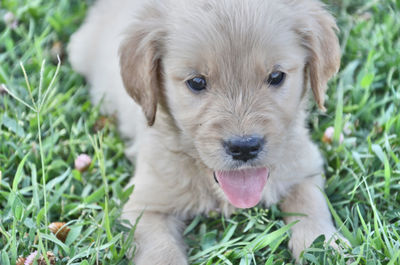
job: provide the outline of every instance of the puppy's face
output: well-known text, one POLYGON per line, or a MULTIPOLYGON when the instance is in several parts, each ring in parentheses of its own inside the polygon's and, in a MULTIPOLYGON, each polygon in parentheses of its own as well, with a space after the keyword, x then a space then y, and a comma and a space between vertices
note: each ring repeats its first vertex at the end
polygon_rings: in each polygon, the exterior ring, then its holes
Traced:
MULTIPOLYGON (((146 56, 152 57, 152 65, 157 65, 158 71, 153 68, 154 74, 148 77, 154 84, 149 86, 157 95, 146 95, 134 88, 130 92, 129 85, 133 80, 124 80, 129 92, 142 106, 162 95, 183 139, 193 143, 192 156, 199 157, 206 166, 213 171, 217 180, 231 203, 238 207, 246 208, 251 207, 258 203, 269 173, 271 162, 276 154, 280 153, 281 143, 294 135, 295 130, 304 125, 304 98, 309 80, 318 103, 322 106, 326 82, 337 69, 339 61, 337 40, 333 30, 334 24, 330 16, 315 1, 304 1, 303 5, 296 5, 290 1, 234 1, 220 0, 218 1, 198 1, 189 5, 186 0, 169 9, 169 15, 164 18, 164 30, 152 53, 146 56), (324 33, 334 44, 324 44, 321 40, 325 36, 314 36, 310 29, 324 33), (314 10, 314 21, 310 21, 306 14, 299 15, 299 7, 310 13, 314 10), (318 59, 320 51, 333 52, 324 56, 333 57, 329 60, 318 59)), ((143 110, 150 121, 154 121, 155 110, 152 104, 153 109, 143 110)), ((124 78, 124 61, 122 57, 122 73, 124 78)))

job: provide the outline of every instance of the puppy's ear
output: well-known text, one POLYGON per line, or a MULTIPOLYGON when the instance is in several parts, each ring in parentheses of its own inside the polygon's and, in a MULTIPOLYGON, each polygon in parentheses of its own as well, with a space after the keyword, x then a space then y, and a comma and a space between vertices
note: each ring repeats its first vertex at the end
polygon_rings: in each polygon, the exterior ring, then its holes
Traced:
POLYGON ((155 9, 147 9, 142 19, 140 18, 131 26, 132 30, 128 33, 127 37, 120 47, 120 66, 122 79, 125 87, 128 93, 142 108, 149 126, 153 125, 155 120, 158 101, 159 96, 161 92, 161 71, 160 67, 161 59, 161 42, 164 35, 162 28, 160 11, 155 9))
POLYGON ((324 8, 322 4, 316 1, 298 1, 307 6, 307 11, 302 15, 305 15, 297 25, 297 31, 301 37, 302 45, 307 49, 309 53, 307 61, 307 71, 309 75, 311 87, 317 104, 320 109, 325 110, 324 103, 324 99, 328 81, 339 70, 340 64, 340 46, 336 33, 338 29, 334 19, 324 8))

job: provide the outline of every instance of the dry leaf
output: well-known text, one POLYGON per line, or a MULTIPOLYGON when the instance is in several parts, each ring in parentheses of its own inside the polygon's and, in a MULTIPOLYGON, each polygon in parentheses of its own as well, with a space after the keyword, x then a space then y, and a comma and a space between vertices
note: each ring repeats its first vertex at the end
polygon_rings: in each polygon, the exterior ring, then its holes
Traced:
MULTIPOLYGON (((47 252, 47 257, 49 261, 49 262, 51 265, 55 265, 56 261, 55 255, 50 251, 47 252)), ((45 258, 42 255, 38 260, 38 265, 47 265, 45 258)))
POLYGON ((26 259, 23 257, 19 257, 16 262, 16 265, 25 265, 25 263, 26 259))
POLYGON ((56 235, 56 236, 60 241, 65 242, 66 239, 70 230, 70 229, 67 225, 66 227, 66 223, 62 222, 54 222, 49 225, 49 229, 52 233, 56 235))

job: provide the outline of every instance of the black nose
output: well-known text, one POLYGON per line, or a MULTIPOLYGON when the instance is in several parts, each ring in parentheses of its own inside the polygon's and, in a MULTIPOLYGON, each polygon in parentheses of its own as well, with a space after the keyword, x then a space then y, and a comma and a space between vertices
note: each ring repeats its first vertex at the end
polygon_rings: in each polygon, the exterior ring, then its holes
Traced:
POLYGON ((227 154, 231 156, 235 160, 239 160, 245 162, 252 159, 256 158, 260 152, 263 148, 264 142, 264 138, 257 136, 245 136, 243 137, 238 137, 232 138, 223 142, 223 145, 227 154))

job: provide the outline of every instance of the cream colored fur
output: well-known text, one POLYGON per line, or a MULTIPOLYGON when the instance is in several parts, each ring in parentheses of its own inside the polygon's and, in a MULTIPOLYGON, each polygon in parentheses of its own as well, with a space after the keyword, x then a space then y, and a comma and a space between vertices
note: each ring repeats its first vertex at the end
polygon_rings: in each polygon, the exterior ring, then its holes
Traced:
POLYGON ((293 227, 289 245, 297 259, 319 234, 325 234, 329 238, 336 233, 323 194, 322 159, 315 145, 310 141, 305 124, 309 96, 311 90, 318 104, 322 109, 327 82, 337 72, 340 61, 339 45, 335 33, 336 25, 331 15, 325 11, 321 3, 315 0, 136 0, 99 0, 90 11, 84 24, 72 38, 69 47, 70 60, 74 68, 86 77, 91 86, 91 94, 94 104, 101 103, 102 112, 117 115, 119 128, 129 145, 127 154, 137 164, 132 182, 135 186, 135 191, 124 208, 124 217, 133 223, 144 209, 144 214, 138 226, 135 237, 138 248, 135 258, 136 264, 170 264, 179 265, 188 263, 181 234, 185 220, 215 209, 229 216, 234 210, 213 178, 213 171, 262 166, 270 168, 270 176, 263 193, 262 205, 266 207, 279 202, 283 212, 306 214, 285 218, 286 222, 301 221, 293 227), (262 134, 266 139, 265 151, 254 161, 238 166, 226 156, 220 142, 227 137, 254 133, 262 134), (209 86, 205 93, 195 94, 186 87, 185 81, 197 74, 205 75, 209 86), (265 80, 277 66, 288 75, 284 84, 279 88, 268 86, 265 80))

